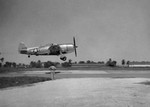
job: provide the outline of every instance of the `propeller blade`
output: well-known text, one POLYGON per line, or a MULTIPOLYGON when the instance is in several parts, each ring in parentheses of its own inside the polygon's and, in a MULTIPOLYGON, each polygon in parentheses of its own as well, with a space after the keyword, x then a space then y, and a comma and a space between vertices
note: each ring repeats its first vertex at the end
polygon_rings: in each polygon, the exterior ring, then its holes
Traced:
POLYGON ((75 47, 75 55, 77 58, 77 52, 75 47))
POLYGON ((74 47, 75 53, 76 58, 77 57, 77 53, 76 48, 79 46, 76 46, 75 36, 74 38, 73 36, 74 47))

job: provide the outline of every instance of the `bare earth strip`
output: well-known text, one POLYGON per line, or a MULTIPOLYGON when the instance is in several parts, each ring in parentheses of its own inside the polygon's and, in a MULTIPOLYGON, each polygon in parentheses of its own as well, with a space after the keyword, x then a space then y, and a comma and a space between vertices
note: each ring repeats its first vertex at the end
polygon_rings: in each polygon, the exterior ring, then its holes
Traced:
MULTIPOLYGON (((88 73, 88 72, 84 74, 78 73, 72 73, 61 72, 63 73, 56 74, 56 80, 39 83, 34 84, 31 86, 16 87, 12 88, 8 88, 5 90, 0 90, 0 107, 55 107, 149 107, 150 103, 150 88, 149 81, 150 83, 150 78, 141 78, 140 75, 144 76, 146 75, 145 73, 135 74, 134 78, 134 73, 121 74, 119 73, 101 72, 99 75, 98 73, 94 74, 88 73), (129 74, 131 74, 131 78, 130 76, 129 74), (106 76, 109 75, 108 77, 106 76), (70 76, 72 77, 67 77, 70 76), (145 84, 148 83, 147 85, 145 84)), ((30 72, 30 75, 38 75, 45 76, 49 76, 49 74, 42 74, 41 72, 36 74, 30 72)), ((29 75, 28 73, 23 74, 25 75, 29 75)), ((146 74, 149 75, 149 73, 146 74)))

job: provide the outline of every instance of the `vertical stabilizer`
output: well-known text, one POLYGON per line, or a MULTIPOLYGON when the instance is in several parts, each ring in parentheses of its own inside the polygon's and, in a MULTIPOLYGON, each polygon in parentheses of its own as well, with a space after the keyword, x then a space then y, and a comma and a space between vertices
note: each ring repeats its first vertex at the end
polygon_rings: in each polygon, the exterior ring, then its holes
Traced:
POLYGON ((18 49, 19 53, 26 53, 27 52, 27 48, 23 42, 22 41, 19 45, 18 49))

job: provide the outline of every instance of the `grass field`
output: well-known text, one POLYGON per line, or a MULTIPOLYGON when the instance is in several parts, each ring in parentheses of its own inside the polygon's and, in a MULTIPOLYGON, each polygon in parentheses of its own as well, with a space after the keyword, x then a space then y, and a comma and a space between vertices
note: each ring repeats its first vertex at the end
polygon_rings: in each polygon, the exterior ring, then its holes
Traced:
POLYGON ((30 84, 39 82, 43 82, 46 81, 51 80, 51 78, 45 77, 37 77, 25 76, 22 76, 18 77, 0 77, 0 89, 9 87, 18 86, 30 84))

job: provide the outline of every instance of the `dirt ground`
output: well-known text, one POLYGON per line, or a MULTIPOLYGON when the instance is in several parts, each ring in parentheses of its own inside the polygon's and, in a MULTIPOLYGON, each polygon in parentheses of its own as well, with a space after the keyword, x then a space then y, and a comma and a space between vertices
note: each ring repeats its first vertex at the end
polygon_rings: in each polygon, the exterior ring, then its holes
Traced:
MULTIPOLYGON (((127 72, 121 73, 123 72, 97 71, 84 71, 86 72, 80 71, 61 71, 61 73, 56 74, 56 79, 52 81, 49 81, 33 84, 29 86, 17 87, 9 88, 1 90, 0 91, 0 107, 30 107, 28 106, 37 107, 42 107, 40 106, 49 107, 149 107, 150 103, 150 77, 149 79, 150 74, 148 71, 146 72, 141 71, 137 73, 138 72, 133 71, 127 72)), ((0 75, 3 76, 15 76, 26 75, 31 76, 35 75, 42 76, 48 76, 50 75, 45 73, 50 71, 47 71, 42 72, 40 71, 27 71, 29 72, 25 72, 22 74, 14 74, 14 73, 7 75, 0 75)))

